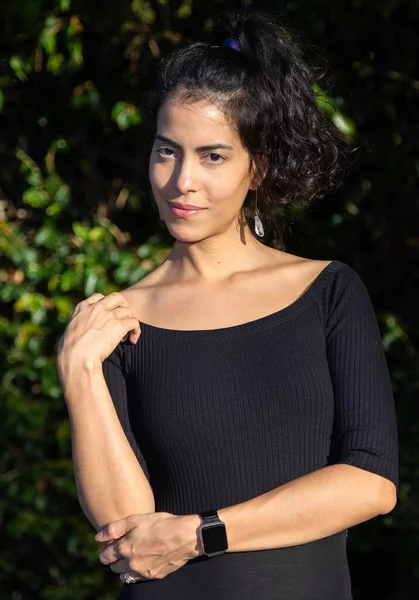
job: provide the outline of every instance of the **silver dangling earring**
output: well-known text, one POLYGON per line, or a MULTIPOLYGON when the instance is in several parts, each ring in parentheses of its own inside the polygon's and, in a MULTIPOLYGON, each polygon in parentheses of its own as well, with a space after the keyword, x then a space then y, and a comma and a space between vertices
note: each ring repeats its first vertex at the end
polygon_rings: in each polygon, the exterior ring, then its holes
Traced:
POLYGON ((255 209, 254 226, 254 230, 256 234, 260 237, 264 237, 264 230, 262 222, 260 218, 259 213, 257 207, 257 187, 256 189, 256 196, 255 209))
POLYGON ((160 213, 159 215, 159 219, 162 221, 164 221, 164 219, 161 215, 160 213))

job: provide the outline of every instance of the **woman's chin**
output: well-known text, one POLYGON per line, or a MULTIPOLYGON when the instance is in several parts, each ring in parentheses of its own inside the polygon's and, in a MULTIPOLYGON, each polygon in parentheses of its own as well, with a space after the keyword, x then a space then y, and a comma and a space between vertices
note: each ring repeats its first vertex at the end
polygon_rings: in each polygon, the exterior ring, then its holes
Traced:
POLYGON ((196 243, 201 241, 211 236, 211 233, 207 231, 204 231, 202 227, 190 226, 180 226, 177 224, 170 224, 166 226, 168 231, 177 241, 185 243, 196 243))

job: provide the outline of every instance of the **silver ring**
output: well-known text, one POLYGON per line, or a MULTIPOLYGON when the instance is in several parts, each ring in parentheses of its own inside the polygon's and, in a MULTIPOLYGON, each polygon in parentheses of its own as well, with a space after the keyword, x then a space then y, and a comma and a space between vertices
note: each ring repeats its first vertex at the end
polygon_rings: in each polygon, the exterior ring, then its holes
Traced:
POLYGON ((136 583, 137 580, 132 577, 129 572, 128 572, 123 575, 124 578, 126 583, 128 584, 132 583, 136 583))

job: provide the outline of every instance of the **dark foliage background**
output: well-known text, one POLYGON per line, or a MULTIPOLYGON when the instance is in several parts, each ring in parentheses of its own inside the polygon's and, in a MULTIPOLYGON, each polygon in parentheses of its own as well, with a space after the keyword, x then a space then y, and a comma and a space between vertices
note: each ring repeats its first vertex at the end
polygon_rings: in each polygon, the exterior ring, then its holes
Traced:
MULTIPOLYGON (((152 0, 148 1, 4 0, 0 6, 0 371, 1 474, 0 515, 1 525, 0 596, 8 600, 110 600, 116 598, 120 580, 98 563, 94 533, 77 504, 71 466, 69 425, 55 367, 56 346, 75 304, 96 290, 106 294, 137 281, 163 260, 171 243, 159 223, 148 185, 148 141, 144 124, 144 97, 158 59, 179 44, 198 35, 226 2, 152 0)), ((305 213, 292 212, 278 216, 287 222, 284 240, 287 251, 314 258, 340 259, 354 267, 364 279, 376 309, 396 397, 401 447, 401 481, 398 506, 392 513, 352 529, 348 539, 355 600, 417 598, 419 593, 419 411, 417 401, 419 382, 418 256, 419 92, 419 2, 403 0, 272 1, 257 2, 257 7, 278 10, 305 47, 315 66, 324 66, 323 54, 333 75, 330 118, 347 136, 362 146, 356 169, 344 185, 305 213)), ((230 2, 229 8, 248 3, 230 2)))

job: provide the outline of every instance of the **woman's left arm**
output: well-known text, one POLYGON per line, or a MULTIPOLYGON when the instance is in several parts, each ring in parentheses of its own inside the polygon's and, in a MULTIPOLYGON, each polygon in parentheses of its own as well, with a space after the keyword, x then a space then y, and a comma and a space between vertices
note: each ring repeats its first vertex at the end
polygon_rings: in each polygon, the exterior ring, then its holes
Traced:
POLYGON ((228 552, 252 551, 293 546, 311 542, 331 535, 368 520, 380 514, 388 513, 394 508, 396 501, 395 487, 393 483, 379 476, 350 465, 340 464, 326 467, 285 484, 242 503, 219 510, 220 519, 225 523, 228 539, 228 552))
POLYGON ((226 524, 230 551, 246 551, 298 545, 328 536, 392 510, 396 504, 398 481, 398 448, 396 419, 392 387, 375 312, 365 284, 354 269, 343 263, 330 282, 324 302, 326 352, 334 391, 335 412, 329 459, 329 466, 304 476, 240 504, 218 510, 220 517, 226 524))

